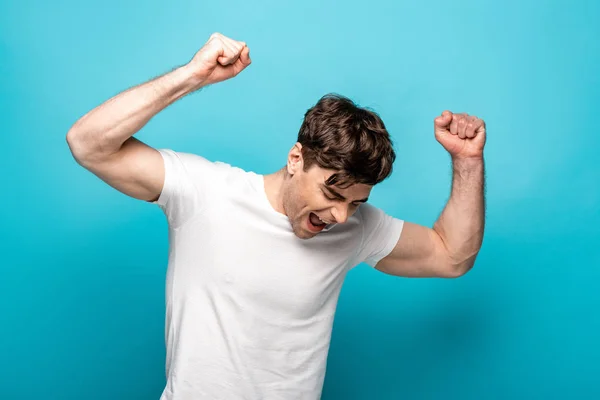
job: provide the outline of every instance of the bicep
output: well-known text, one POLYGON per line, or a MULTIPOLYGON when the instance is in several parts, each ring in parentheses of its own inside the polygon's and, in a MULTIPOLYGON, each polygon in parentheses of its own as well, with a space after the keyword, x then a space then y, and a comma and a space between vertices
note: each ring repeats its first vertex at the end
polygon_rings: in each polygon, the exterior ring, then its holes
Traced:
POLYGON ((113 188, 133 198, 149 201, 155 201, 160 195, 164 183, 165 175, 164 163, 160 152, 133 137, 129 137, 123 144, 120 150, 109 156, 95 159, 82 160, 81 164, 113 188))
POLYGON ((391 253, 377 263, 376 268, 381 271, 391 275, 409 277, 453 277, 451 270, 446 248, 441 237, 433 229, 423 226, 405 221, 403 229, 396 245, 391 253))

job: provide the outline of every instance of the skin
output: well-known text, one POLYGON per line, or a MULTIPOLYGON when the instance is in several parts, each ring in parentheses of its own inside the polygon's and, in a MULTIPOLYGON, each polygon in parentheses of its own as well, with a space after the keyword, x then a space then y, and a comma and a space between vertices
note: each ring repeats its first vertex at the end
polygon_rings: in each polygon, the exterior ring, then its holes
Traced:
POLYGON ((337 171, 320 168, 313 164, 304 172, 304 162, 301 151, 302 145, 297 142, 289 152, 286 168, 265 177, 265 190, 272 205, 275 209, 289 218, 293 231, 299 238, 306 239, 312 238, 318 234, 310 230, 308 223, 309 214, 312 212, 319 216, 325 223, 344 223, 368 198, 373 186, 362 184, 356 184, 346 188, 330 187, 325 184, 328 178, 337 171))
MULTIPOLYGON (((252 63, 247 44, 215 33, 187 64, 155 79, 122 92, 82 116, 69 130, 66 137, 68 145, 76 161, 111 186, 125 194, 141 200, 155 201, 161 193, 165 175, 162 158, 158 151, 133 137, 153 116, 179 99, 206 86, 235 77, 252 63)), ((393 251, 376 265, 377 269, 391 275, 413 277, 441 277, 452 278, 461 276, 471 269, 482 244, 484 224, 484 168, 483 151, 486 135, 484 121, 468 114, 445 111, 433 121, 435 137, 451 156, 453 168, 452 188, 450 197, 442 213, 431 229, 406 221, 401 235, 393 251)), ((307 220, 311 211, 329 223, 344 223, 370 194, 372 186, 359 184, 344 188, 331 188, 344 199, 336 198, 323 184, 332 173, 336 172, 313 166, 304 170, 300 144, 296 143, 289 152, 286 167, 265 177, 265 189, 270 202, 276 210, 288 216, 294 232, 299 238, 308 239, 316 235, 308 229, 307 220)))
POLYGON ((484 164, 483 151, 486 139, 486 130, 484 121, 464 113, 454 114, 449 111, 444 111, 441 116, 434 119, 434 129, 435 137, 451 156, 453 173, 451 195, 441 214, 432 228, 406 222, 399 240, 392 252, 378 263, 376 268, 391 275, 411 277, 433 277, 454 278, 462 276, 473 267, 483 240, 485 213, 484 184, 484 164))

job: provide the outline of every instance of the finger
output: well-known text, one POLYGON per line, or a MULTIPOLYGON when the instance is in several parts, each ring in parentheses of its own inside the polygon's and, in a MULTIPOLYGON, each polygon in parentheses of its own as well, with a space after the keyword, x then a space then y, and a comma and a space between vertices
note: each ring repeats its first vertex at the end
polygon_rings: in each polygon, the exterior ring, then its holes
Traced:
POLYGON ((239 58, 246 47, 246 43, 245 42, 237 41, 232 41, 232 45, 234 46, 236 50, 237 56, 236 60, 239 59, 239 58))
POLYGON ((222 40, 223 46, 225 50, 225 54, 224 55, 225 59, 223 65, 228 65, 232 64, 236 62, 239 56, 239 52, 237 48, 233 44, 228 41, 224 40, 222 40))
POLYGON ((240 56, 236 62, 232 65, 231 65, 233 76, 236 76, 247 67, 250 63, 250 61, 249 60, 246 64, 243 60, 242 62, 242 57, 240 56))
POLYGON ((458 133, 458 126, 459 118, 461 117, 460 114, 454 114, 452 118, 452 120, 450 124, 450 133, 454 135, 457 135, 458 133))
POLYGON ((486 124, 484 120, 479 120, 481 121, 480 126, 477 130, 476 132, 479 133, 485 133, 486 131, 486 124))
POLYGON ((478 118, 474 116, 470 116, 469 118, 468 116, 466 123, 465 136, 468 138, 473 138, 475 135, 476 128, 475 124, 478 119, 478 118))
POLYGON ((465 139, 466 137, 467 118, 469 118, 462 114, 458 120, 458 135, 461 139, 465 139))
POLYGON ((252 63, 249 56, 249 50, 247 47, 242 50, 242 52, 236 61, 232 64, 223 67, 229 78, 235 77, 248 66, 252 63))
POLYGON ((246 43, 242 41, 234 41, 234 43, 240 54, 244 47, 246 47, 246 43))
POLYGON ((223 39, 225 44, 233 50, 234 52, 239 54, 241 51, 243 47, 243 45, 239 42, 226 37, 224 38, 223 39))
POLYGON ((474 122, 474 132, 475 132, 474 136, 481 135, 485 134, 486 127, 485 125, 485 121, 481 119, 476 119, 478 120, 474 122))
POLYGON ((216 58, 219 63, 223 63, 226 55, 226 50, 219 38, 213 34, 207 42, 203 48, 210 52, 212 54, 216 54, 216 58))
POLYGON ((442 112, 441 116, 436 117, 434 120, 434 125, 436 129, 447 129, 452 120, 452 114, 451 112, 446 110, 446 111, 442 112))
POLYGON ((249 49, 246 45, 242 50, 241 54, 239 59, 244 66, 246 66, 250 65, 251 62, 249 49))
POLYGON ((224 46, 220 36, 218 33, 213 33, 210 37, 205 46, 212 48, 216 52, 217 58, 216 58, 218 63, 223 65, 227 60, 227 48, 224 46))
POLYGON ((246 44, 245 42, 239 41, 234 40, 218 32, 212 33, 209 40, 216 40, 220 43, 224 50, 224 58, 219 59, 219 62, 225 65, 232 64, 236 62, 246 44))
POLYGON ((239 56, 246 45, 246 43, 242 41, 237 41, 227 37, 223 37, 226 44, 230 47, 235 50, 235 51, 238 55, 239 56))
POLYGON ((210 36, 215 36, 217 37, 225 43, 229 43, 236 42, 236 41, 227 36, 224 35, 218 32, 217 32, 210 36))
POLYGON ((216 32, 211 35, 210 39, 216 42, 224 50, 220 57, 218 61, 223 65, 233 64, 239 55, 239 52, 237 47, 236 42, 217 32, 216 32))
POLYGON ((214 32, 216 33, 211 34, 207 43, 217 48, 217 62, 223 66, 229 65, 235 62, 236 56, 237 51, 227 44, 228 38, 218 32, 214 32))

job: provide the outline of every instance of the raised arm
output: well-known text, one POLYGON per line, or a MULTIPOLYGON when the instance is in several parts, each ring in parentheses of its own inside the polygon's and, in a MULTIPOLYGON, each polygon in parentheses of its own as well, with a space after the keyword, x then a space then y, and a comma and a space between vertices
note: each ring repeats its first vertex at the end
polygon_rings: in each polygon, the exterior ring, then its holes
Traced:
POLYGON ((434 121, 436 138, 450 154, 452 158, 453 174, 451 195, 442 213, 432 228, 406 222, 404 226, 399 240, 392 252, 377 264, 375 268, 392 275, 414 277, 439 277, 452 278, 462 276, 472 268, 483 241, 485 209, 484 194, 485 178, 483 152, 486 136, 484 120, 465 114, 453 114, 446 111, 434 121))
POLYGON ((81 117, 69 130, 66 137, 71 152, 78 163, 118 190, 134 198, 150 201, 156 200, 160 194, 163 186, 165 170, 161 155, 154 149, 133 137, 151 118, 177 100, 201 88, 236 76, 251 63, 248 46, 243 42, 235 41, 215 32, 189 63, 155 79, 127 90, 108 100, 81 117))

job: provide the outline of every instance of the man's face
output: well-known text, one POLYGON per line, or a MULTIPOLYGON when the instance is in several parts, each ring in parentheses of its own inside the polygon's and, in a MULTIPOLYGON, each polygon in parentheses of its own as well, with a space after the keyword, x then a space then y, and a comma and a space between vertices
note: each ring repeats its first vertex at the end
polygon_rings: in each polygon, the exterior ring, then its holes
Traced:
POLYGON ((283 196, 283 206, 292 226, 295 235, 303 239, 312 238, 324 229, 328 224, 344 223, 357 209, 360 204, 367 201, 373 186, 358 183, 345 188, 341 188, 337 186, 327 186, 325 183, 330 176, 337 171, 323 169, 316 165, 312 165, 307 171, 303 171, 303 162, 301 153, 297 144, 291 151, 288 160, 287 170, 291 176, 283 196))

